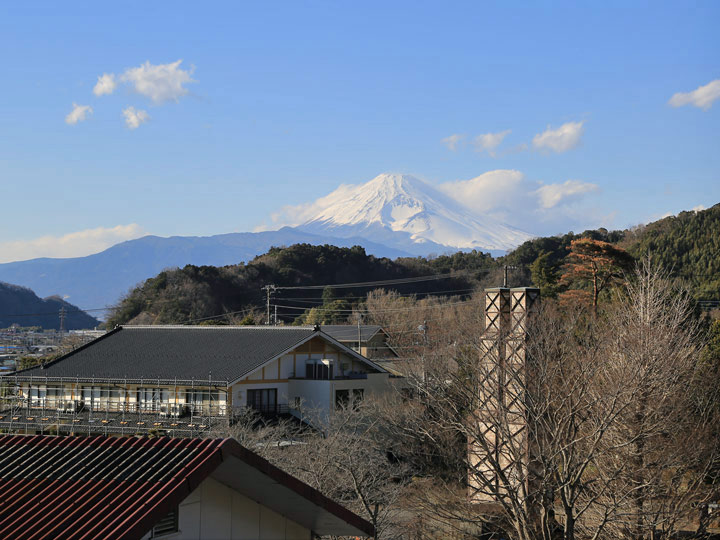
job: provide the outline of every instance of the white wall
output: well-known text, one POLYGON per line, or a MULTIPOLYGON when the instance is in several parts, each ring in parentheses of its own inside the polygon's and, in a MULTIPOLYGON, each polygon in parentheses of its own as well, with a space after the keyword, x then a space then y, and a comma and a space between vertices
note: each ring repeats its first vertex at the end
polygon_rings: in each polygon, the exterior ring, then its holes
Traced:
MULTIPOLYGON (((233 540, 311 540, 311 531, 261 505, 210 477, 203 481, 179 506, 179 532, 171 535, 163 536, 169 540, 183 540, 187 539, 208 540, 224 539, 233 540)), ((150 533, 142 538, 149 539, 150 533)))
POLYGON ((300 412, 291 410, 292 414, 299 417, 303 416, 303 419, 312 422, 312 418, 304 418, 304 413, 314 416, 318 414, 323 415, 331 413, 335 408, 335 391, 347 389, 363 389, 365 396, 386 392, 392 390, 392 382, 387 373, 369 373, 365 379, 316 380, 304 379, 293 379, 288 382, 287 392, 291 405, 298 396, 302 401, 302 408, 300 412))
MULTIPOLYGON (((331 410, 331 404, 334 407, 331 397, 333 381, 329 380, 297 379, 291 379, 288 384, 289 403, 294 404, 297 397, 301 400, 301 410, 307 411, 311 414, 315 411, 327 413, 331 410)), ((293 409, 292 414, 299 416, 293 409)), ((332 395, 334 400, 334 392, 332 395)))
POLYGON ((292 376, 295 376, 294 358, 293 355, 286 355, 280 359, 280 367, 281 365, 280 374, 280 379, 286 379, 292 376))

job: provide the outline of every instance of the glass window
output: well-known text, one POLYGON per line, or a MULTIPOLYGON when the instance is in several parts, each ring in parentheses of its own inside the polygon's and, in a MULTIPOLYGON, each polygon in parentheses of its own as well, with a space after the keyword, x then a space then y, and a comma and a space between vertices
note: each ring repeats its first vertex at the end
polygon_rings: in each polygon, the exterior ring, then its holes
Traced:
POLYGON ((277 412, 277 389, 252 389, 247 391, 247 407, 263 412, 277 412))
POLYGON ((364 389, 344 389, 335 391, 335 404, 336 408, 357 407, 364 397, 364 389))
POLYGON ((159 401, 160 399, 160 389, 154 388, 146 387, 148 388, 138 388, 137 393, 137 399, 139 408, 147 410, 152 410, 159 401))
POLYGON ((211 402, 215 405, 221 404, 225 404, 227 400, 227 392, 223 390, 217 390, 210 392, 210 398, 211 402))
POLYGON ((210 395, 209 390, 205 389, 188 389, 186 392, 186 403, 200 403, 210 400, 210 395))
POLYGON ((350 399, 350 392, 346 388, 342 390, 336 390, 335 395, 335 404, 336 408, 343 408, 348 406, 350 399))
POLYGON ((306 365, 306 379, 323 380, 333 379, 333 364, 329 364, 321 362, 311 363, 309 361, 306 365))

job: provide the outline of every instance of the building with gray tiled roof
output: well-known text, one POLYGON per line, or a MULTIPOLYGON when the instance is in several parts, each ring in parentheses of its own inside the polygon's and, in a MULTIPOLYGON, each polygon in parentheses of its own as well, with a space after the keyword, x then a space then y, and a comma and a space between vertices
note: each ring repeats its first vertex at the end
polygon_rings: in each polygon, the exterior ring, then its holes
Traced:
POLYGON ((3 377, 3 381, 13 389, 13 402, 0 413, 0 428, 43 432, 52 425, 56 431, 79 432, 130 433, 152 429, 179 434, 193 434, 218 421, 227 421, 251 408, 263 414, 288 414, 307 420, 309 414, 328 414, 338 405, 372 392, 387 391, 396 382, 387 370, 331 336, 318 327, 246 326, 122 326, 50 363, 3 377))

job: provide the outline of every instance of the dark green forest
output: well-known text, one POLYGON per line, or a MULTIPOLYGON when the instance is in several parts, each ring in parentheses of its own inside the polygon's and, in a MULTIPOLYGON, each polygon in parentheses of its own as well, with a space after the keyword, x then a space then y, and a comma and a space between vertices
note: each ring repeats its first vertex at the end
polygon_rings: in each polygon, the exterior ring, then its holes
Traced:
MULTIPOLYGON (((448 274, 448 279, 417 281, 392 285, 398 292, 424 294, 446 291, 471 293, 478 276, 483 276, 499 264, 488 255, 480 253, 459 253, 434 259, 413 258, 392 260, 367 255, 363 247, 341 248, 329 245, 318 246, 298 244, 285 248, 275 248, 247 263, 222 267, 188 265, 181 269, 164 271, 135 288, 119 304, 108 321, 109 327, 129 322, 149 324, 224 322, 257 322, 249 312, 254 308, 262 313, 266 297, 261 287, 271 284, 281 287, 290 287, 413 279, 439 274, 448 274), (233 312, 232 318, 214 316, 233 312)), ((375 287, 366 286, 341 289, 332 293, 323 289, 281 290, 275 294, 273 302, 287 307, 278 309, 278 319, 290 323, 308 308, 323 302, 344 302, 350 306, 375 287)))
POLYGON ((695 300, 720 300, 720 203, 705 211, 685 212, 645 225, 621 231, 594 230, 529 240, 504 257, 496 258, 481 252, 461 252, 429 258, 424 257, 391 259, 368 256, 362 247, 345 248, 299 244, 288 247, 276 247, 246 263, 221 267, 187 265, 180 269, 167 270, 139 285, 118 304, 108 321, 109 327, 130 322, 137 324, 252 324, 260 322, 265 312, 265 285, 284 287, 318 287, 313 289, 280 289, 274 295, 278 320, 286 323, 309 322, 306 311, 315 306, 325 305, 332 318, 325 323, 342 322, 353 306, 358 304, 374 286, 363 286, 322 290, 323 285, 402 280, 407 282, 381 285, 403 294, 456 296, 467 297, 477 288, 502 285, 504 267, 508 266, 508 286, 540 286, 544 295, 553 297, 563 293, 569 287, 583 287, 577 281, 571 284, 562 281, 573 240, 586 238, 609 243, 626 251, 637 260, 648 255, 689 291, 695 300), (418 279, 438 275, 445 276, 440 279, 418 279))
POLYGON ((34 292, 27 288, 0 282, 0 328, 5 328, 15 324, 24 327, 37 326, 48 329, 59 329, 59 312, 63 307, 66 312, 64 327, 67 330, 94 328, 100 324, 98 320, 58 296, 53 296, 42 299, 37 296, 34 292))

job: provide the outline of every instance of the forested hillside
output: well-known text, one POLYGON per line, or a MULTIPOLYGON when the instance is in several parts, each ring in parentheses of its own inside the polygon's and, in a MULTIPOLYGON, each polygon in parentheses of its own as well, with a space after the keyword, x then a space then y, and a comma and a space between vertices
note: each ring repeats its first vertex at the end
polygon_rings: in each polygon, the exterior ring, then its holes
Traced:
MULTIPOLYGON (((320 246, 299 244, 286 248, 275 248, 245 264, 220 267, 188 265, 181 269, 167 270, 148 280, 128 294, 115 309, 108 322, 109 327, 129 322, 137 324, 200 323, 207 321, 215 323, 259 322, 259 316, 264 315, 265 295, 261 288, 266 285, 289 287, 414 279, 441 273, 453 274, 453 278, 392 284, 394 289, 402 293, 471 292, 478 278, 485 276, 499 264, 488 255, 475 252, 440 257, 431 261, 422 258, 390 259, 367 255, 362 247, 342 248, 328 245, 320 246)), ((307 309, 326 301, 354 303, 375 286, 342 288, 332 293, 321 289, 281 290, 274 295, 273 304, 279 304, 278 319, 290 323, 307 309)))
POLYGON ((6 328, 14 324, 26 327, 33 326, 38 326, 48 329, 59 329, 59 312, 64 306, 66 313, 64 326, 66 330, 77 329, 88 329, 95 328, 100 322, 73 305, 56 296, 41 299, 30 289, 6 283, 0 281, 0 328, 6 328))
POLYGON ((580 234, 569 233, 562 236, 538 238, 526 242, 502 259, 501 263, 518 266, 537 286, 550 285, 553 295, 563 291, 562 275, 566 270, 567 258, 571 251, 572 242, 581 238, 588 238, 601 242, 606 242, 626 251, 636 259, 648 255, 689 291, 696 300, 720 300, 720 203, 707 210, 682 212, 676 216, 671 216, 649 224, 622 231, 608 231, 604 229, 586 231, 580 234))
POLYGON ((608 266, 600 276, 602 283, 595 296, 595 301, 605 301, 615 279, 632 267, 632 260, 648 254, 688 288, 696 300, 720 300, 720 204, 704 211, 686 212, 643 226, 623 231, 592 230, 577 234, 538 238, 526 242, 506 256, 497 259, 480 252, 462 252, 431 258, 424 257, 389 259, 367 255, 362 247, 345 248, 299 244, 285 248, 275 248, 245 264, 218 267, 189 265, 181 269, 167 270, 141 284, 122 300, 109 319, 109 325, 129 323, 144 324, 193 323, 255 323, 264 320, 265 295, 261 288, 266 285, 304 288, 279 290, 273 297, 273 305, 278 305, 278 320, 285 322, 342 322, 354 306, 364 299, 373 286, 321 290, 321 285, 398 280, 407 281, 383 286, 403 294, 468 296, 474 288, 503 285, 503 267, 508 265, 509 286, 539 286, 545 296, 592 301, 592 280, 582 268, 580 250, 595 249, 608 266), (417 279, 447 273, 447 279, 417 279))
POLYGON ((720 203, 709 209, 697 212, 693 211, 682 212, 676 216, 668 217, 632 231, 627 236, 626 242, 628 251, 638 258, 647 252, 674 276, 684 282, 696 299, 720 300, 720 203))

